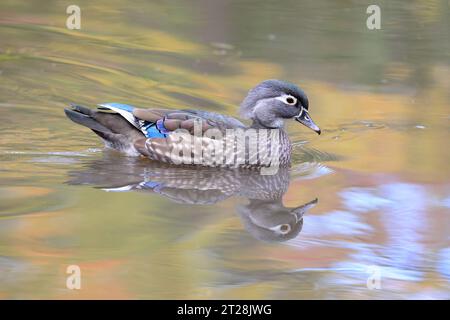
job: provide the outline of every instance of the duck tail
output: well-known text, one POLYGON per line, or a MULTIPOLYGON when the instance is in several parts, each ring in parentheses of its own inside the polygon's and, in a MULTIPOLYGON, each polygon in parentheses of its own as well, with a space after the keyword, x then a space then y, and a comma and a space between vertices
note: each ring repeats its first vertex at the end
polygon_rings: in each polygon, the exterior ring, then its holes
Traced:
POLYGON ((67 117, 74 122, 89 128, 95 131, 106 133, 112 133, 112 131, 94 119, 93 115, 93 111, 89 108, 83 106, 77 105, 71 105, 71 108, 65 108, 64 111, 67 117))
POLYGON ((90 129, 104 140, 106 146, 112 148, 130 155, 137 155, 139 154, 134 146, 134 142, 138 139, 144 137, 143 134, 134 127, 118 113, 111 113, 103 112, 78 105, 71 105, 70 109, 65 107, 64 111, 67 117, 74 122, 90 129))

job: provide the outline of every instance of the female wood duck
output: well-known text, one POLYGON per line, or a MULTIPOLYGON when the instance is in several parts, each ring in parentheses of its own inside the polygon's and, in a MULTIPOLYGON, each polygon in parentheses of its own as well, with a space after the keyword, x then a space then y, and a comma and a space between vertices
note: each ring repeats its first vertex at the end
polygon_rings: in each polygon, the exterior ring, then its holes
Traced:
POLYGON ((73 121, 89 128, 104 140, 106 146, 135 156, 142 155, 151 159, 173 164, 194 164, 213 167, 262 167, 275 164, 280 167, 289 166, 291 155, 291 144, 284 128, 284 119, 294 119, 320 134, 320 129, 311 119, 308 112, 309 103, 306 94, 299 88, 293 84, 278 80, 265 80, 250 90, 240 107, 242 116, 253 121, 249 127, 238 120, 229 116, 206 111, 194 110, 144 109, 118 103, 110 103, 100 104, 96 110, 73 104, 71 109, 65 109, 66 115, 73 121), (245 148, 237 148, 239 138, 249 136, 252 132, 254 140, 243 141, 245 148), (268 159, 264 153, 270 153, 273 157, 268 159), (201 154, 200 161, 195 157, 201 154))

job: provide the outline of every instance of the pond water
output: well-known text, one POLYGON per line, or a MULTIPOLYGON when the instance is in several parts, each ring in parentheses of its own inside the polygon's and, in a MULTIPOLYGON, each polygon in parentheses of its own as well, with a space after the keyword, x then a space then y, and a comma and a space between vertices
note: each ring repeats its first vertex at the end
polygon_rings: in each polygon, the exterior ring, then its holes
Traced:
POLYGON ((201 299, 243 298, 256 299, 285 299, 450 298, 450 249, 449 245, 450 165, 449 7, 447 1, 377 1, 381 8, 381 30, 366 29, 368 1, 188 1, 76 1, 81 10, 81 30, 70 30, 65 27, 67 1, 0 1, 0 299, 178 298, 201 299), (237 116, 237 106, 252 86, 271 77, 295 82, 308 93, 311 114, 322 130, 321 136, 292 121, 287 128, 294 144, 292 168, 269 178, 246 172, 173 168, 104 151, 100 140, 88 130, 68 121, 62 109, 72 102, 88 105, 114 101, 145 107, 194 108, 237 116), (74 264, 81 268, 82 290, 66 289, 67 267, 74 264))

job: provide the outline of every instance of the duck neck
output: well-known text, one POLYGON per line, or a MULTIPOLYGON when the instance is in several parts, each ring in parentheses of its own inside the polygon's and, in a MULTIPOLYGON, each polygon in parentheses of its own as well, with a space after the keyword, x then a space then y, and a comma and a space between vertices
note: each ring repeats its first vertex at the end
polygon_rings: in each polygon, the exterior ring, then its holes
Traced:
POLYGON ((281 121, 282 122, 276 121, 271 122, 273 123, 268 124, 261 122, 258 118, 254 118, 250 127, 250 128, 259 129, 275 129, 284 130, 284 123, 281 121))
POLYGON ((255 129, 258 131, 262 129, 273 131, 278 130, 279 134, 278 135, 279 139, 277 143, 280 148, 279 150, 280 154, 279 165, 283 167, 289 164, 290 162, 292 146, 290 140, 286 131, 284 127, 284 122, 278 123, 280 122, 272 122, 273 126, 269 126, 262 123, 257 118, 253 120, 252 124, 250 127, 251 129, 255 129))

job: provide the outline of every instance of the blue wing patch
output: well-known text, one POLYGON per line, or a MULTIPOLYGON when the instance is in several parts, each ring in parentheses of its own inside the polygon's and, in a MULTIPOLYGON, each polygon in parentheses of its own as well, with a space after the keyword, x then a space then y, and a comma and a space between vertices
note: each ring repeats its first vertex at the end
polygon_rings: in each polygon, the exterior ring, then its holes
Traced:
POLYGON ((135 107, 133 106, 120 103, 105 103, 100 105, 103 107, 109 108, 108 107, 116 108, 132 113, 132 112, 135 107))
POLYGON ((164 184, 160 182, 148 181, 144 182, 141 182, 137 187, 137 189, 150 189, 157 193, 160 193, 162 188, 164 188, 164 184))
POLYGON ((141 186, 149 189, 153 189, 162 185, 162 184, 158 182, 148 181, 140 184, 141 186))
POLYGON ((120 103, 105 103, 98 105, 102 108, 108 109, 117 112, 125 118, 129 122, 138 129, 142 131, 147 138, 165 138, 170 132, 165 128, 163 123, 163 119, 158 120, 156 123, 142 120, 137 118, 133 115, 134 106, 124 104, 120 103))
POLYGON ((144 133, 147 138, 166 138, 169 132, 164 126, 162 120, 160 120, 155 123, 154 122, 142 121, 141 127, 141 131, 144 133))

